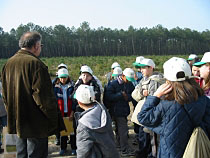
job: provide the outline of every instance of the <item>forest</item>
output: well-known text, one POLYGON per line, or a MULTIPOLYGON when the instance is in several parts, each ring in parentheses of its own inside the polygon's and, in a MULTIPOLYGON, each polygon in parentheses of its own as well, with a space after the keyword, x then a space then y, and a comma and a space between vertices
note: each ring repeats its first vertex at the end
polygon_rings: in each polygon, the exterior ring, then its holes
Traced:
POLYGON ((127 30, 106 28, 102 27, 95 29, 90 28, 90 24, 85 21, 78 28, 72 27, 70 28, 63 25, 57 25, 48 27, 44 26, 44 27, 31 23, 25 25, 21 24, 15 29, 11 29, 10 32, 5 32, 0 25, 0 58, 9 58, 19 49, 18 44, 19 38, 24 32, 31 31, 38 31, 42 36, 42 42, 44 46, 42 50, 41 57, 62 57, 93 56, 119 56, 142 55, 142 56, 149 55, 187 55, 193 53, 198 54, 202 54, 207 51, 210 51, 210 30, 206 30, 201 32, 187 28, 182 29, 178 27, 169 30, 161 25, 158 25, 152 28, 134 28, 133 26, 129 26, 127 30))

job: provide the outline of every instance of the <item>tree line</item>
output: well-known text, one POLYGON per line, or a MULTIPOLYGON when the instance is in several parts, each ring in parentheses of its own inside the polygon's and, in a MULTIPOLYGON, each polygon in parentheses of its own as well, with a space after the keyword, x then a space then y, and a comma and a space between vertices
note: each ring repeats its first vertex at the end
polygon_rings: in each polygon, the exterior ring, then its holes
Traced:
POLYGON ((210 51, 210 30, 207 29, 206 31, 200 32, 186 28, 183 29, 178 27, 169 30, 161 25, 158 25, 152 28, 135 28, 131 25, 127 30, 119 29, 112 29, 108 28, 100 27, 96 29, 91 29, 88 22, 82 22, 79 28, 72 27, 70 28, 63 25, 58 25, 47 27, 42 27, 29 22, 27 25, 20 24, 16 29, 11 29, 10 32, 5 32, 1 26, 0 29, 0 58, 9 58, 19 49, 18 44, 19 39, 22 34, 27 31, 38 31, 42 36, 42 42, 44 45, 41 55, 43 57, 77 56, 113 56, 146 55, 178 55, 182 54, 185 55, 193 53, 198 54, 202 54, 207 51, 210 51))

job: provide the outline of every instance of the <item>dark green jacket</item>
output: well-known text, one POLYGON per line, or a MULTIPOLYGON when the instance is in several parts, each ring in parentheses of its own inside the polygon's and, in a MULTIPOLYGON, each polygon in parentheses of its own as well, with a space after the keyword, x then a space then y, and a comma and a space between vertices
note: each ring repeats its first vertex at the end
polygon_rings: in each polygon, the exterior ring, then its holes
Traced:
POLYGON ((59 117, 58 116, 59 112, 57 106, 56 99, 53 92, 51 80, 49 75, 47 66, 38 58, 29 52, 23 50, 19 50, 14 56, 10 58, 4 66, 2 72, 2 76, 3 98, 8 114, 8 133, 12 134, 16 134, 21 138, 44 138, 57 132, 58 128, 59 117))

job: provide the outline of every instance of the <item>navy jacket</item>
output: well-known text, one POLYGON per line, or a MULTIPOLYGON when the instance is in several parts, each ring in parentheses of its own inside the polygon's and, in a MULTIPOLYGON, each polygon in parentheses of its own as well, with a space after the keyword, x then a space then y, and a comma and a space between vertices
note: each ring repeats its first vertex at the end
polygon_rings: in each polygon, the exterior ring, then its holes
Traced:
POLYGON ((131 101, 136 104, 136 103, 131 96, 131 94, 135 87, 134 86, 131 81, 126 83, 122 82, 120 85, 119 80, 115 80, 111 82, 110 83, 107 87, 106 94, 106 99, 111 102, 112 102, 112 104, 110 108, 110 112, 112 116, 121 117, 126 117, 130 114, 130 110, 129 103, 131 101), (122 94, 122 91, 125 91, 128 97, 128 101, 125 100, 122 94))
POLYGON ((205 131, 208 136, 210 136, 210 99, 205 96, 200 97, 197 101, 184 105, 185 108, 193 120, 194 124, 191 121, 181 105, 174 101, 161 100, 154 96, 148 96, 141 110, 138 115, 138 121, 142 124, 156 133, 160 135, 160 142, 158 154, 158 158, 182 158, 185 149, 195 126, 200 126, 205 131))

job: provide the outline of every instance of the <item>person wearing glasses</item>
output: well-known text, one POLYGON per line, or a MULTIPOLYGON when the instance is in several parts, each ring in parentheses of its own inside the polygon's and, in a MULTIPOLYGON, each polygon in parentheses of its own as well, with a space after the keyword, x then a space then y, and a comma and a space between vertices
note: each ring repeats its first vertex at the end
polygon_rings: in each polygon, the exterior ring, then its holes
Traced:
POLYGON ((59 130, 65 129, 60 112, 57 107, 56 100, 47 66, 38 58, 41 52, 42 46, 41 42, 42 36, 37 32, 25 32, 21 37, 19 41, 19 45, 20 49, 16 54, 9 59, 3 67, 2 72, 2 91, 3 99, 8 115, 8 134, 17 134, 16 148, 17 152, 17 158, 23 158, 27 157, 34 158, 46 158, 48 155, 48 136, 55 134, 58 130, 60 123, 64 126, 59 130))

